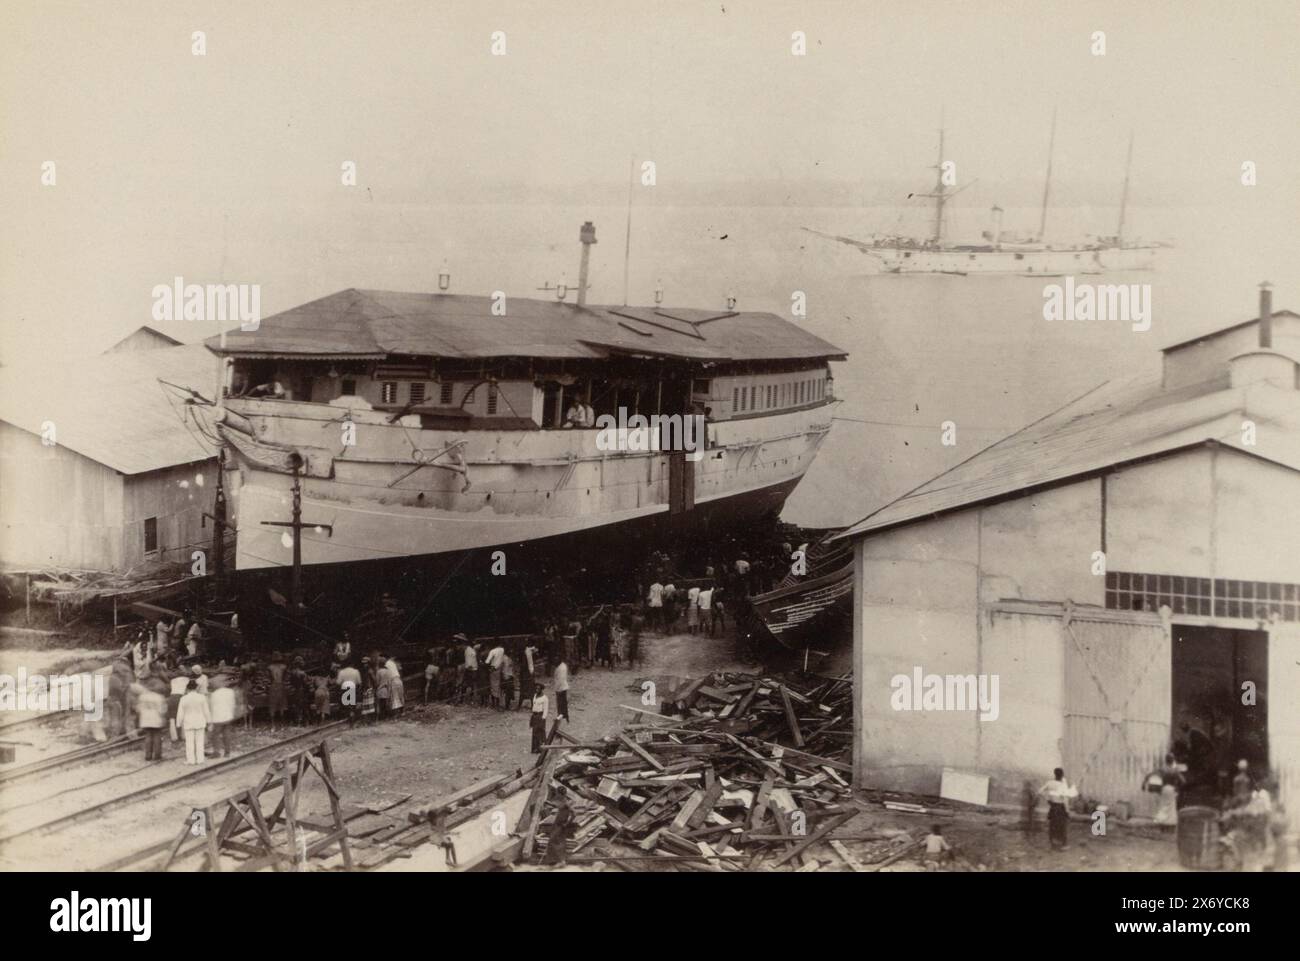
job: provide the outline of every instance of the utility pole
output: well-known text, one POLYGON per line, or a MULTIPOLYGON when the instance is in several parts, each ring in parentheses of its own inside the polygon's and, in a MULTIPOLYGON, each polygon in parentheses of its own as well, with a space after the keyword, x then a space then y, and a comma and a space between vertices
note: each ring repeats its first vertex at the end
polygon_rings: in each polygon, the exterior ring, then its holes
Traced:
POLYGON ((303 524, 301 517, 301 470, 303 465, 302 456, 296 453, 291 454, 293 470, 292 503, 291 521, 263 521, 262 525, 288 527, 292 532, 292 558, 289 605, 291 618, 300 628, 305 622, 305 606, 303 600, 301 568, 301 535, 304 527, 322 529, 332 536, 332 524, 303 524))
POLYGON ((235 529, 228 523, 227 506, 224 489, 225 451, 224 444, 218 451, 218 467, 214 508, 214 513, 204 512, 203 516, 212 520, 214 525, 212 550, 215 593, 214 605, 219 609, 224 605, 226 594, 225 531, 235 529))

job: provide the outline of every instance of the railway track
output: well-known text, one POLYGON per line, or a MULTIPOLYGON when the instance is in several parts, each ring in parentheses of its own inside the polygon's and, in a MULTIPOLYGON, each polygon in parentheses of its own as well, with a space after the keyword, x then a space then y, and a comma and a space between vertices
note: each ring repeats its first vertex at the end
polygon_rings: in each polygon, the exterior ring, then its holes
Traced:
POLYGON ((10 722, 0 725, 0 739, 4 738, 9 732, 48 723, 70 716, 71 711, 56 711, 39 714, 32 717, 10 722))
POLYGON ((89 745, 0 772, 0 784, 9 784, 25 778, 55 770, 65 765, 93 760, 121 752, 139 743, 142 735, 136 732, 123 735, 103 743, 89 745))
POLYGON ((0 837, 0 849, 19 838, 39 835, 54 829, 71 825, 109 812, 152 796, 214 777, 252 761, 273 757, 278 751, 322 738, 345 729, 349 726, 348 720, 344 719, 321 726, 227 759, 207 764, 181 775, 127 793, 73 812, 0 837))

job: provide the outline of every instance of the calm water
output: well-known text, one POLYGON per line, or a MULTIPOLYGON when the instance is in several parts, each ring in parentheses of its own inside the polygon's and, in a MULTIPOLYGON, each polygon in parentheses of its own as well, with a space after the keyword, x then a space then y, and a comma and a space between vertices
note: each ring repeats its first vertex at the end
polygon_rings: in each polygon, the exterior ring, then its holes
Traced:
MULTIPOLYGON (((1251 244, 1260 210, 1130 210, 1130 235, 1175 240, 1179 248, 1163 252, 1158 272, 1106 278, 1108 282, 1151 283, 1155 317, 1150 331, 1137 334, 1126 321, 1046 322, 1042 312, 1044 279, 1012 277, 893 276, 876 274, 864 254, 801 231, 803 226, 862 237, 872 231, 925 229, 926 211, 870 208, 639 206, 633 210, 629 302, 651 304, 657 281, 665 288, 664 304, 723 308, 726 295, 734 291, 741 308, 788 314, 794 290, 807 294, 808 316, 798 322, 851 355, 834 369, 840 417, 815 466, 788 504, 786 519, 819 527, 847 524, 989 443, 1105 380, 1157 364, 1159 346, 1255 315, 1258 280, 1286 281, 1287 251, 1261 250, 1251 244), (957 424, 957 446, 940 445, 940 424, 949 419, 957 424)), ((576 284, 581 221, 594 220, 599 240, 592 253, 592 303, 623 302, 624 208, 541 205, 410 206, 360 203, 289 210, 243 209, 211 213, 206 233, 185 217, 160 215, 149 224, 155 234, 174 228, 174 271, 194 280, 262 283, 264 316, 347 287, 432 290, 445 262, 454 292, 546 297, 535 288, 561 280, 576 284)), ((1053 209, 1047 239, 1060 242, 1115 229, 1113 208, 1053 209)), ((144 296, 158 280, 154 265, 115 264, 115 290, 141 293, 105 307, 124 319, 148 307, 144 296)), ((987 224, 984 210, 955 207, 948 224, 955 239, 975 239, 987 224)), ((1004 217, 1007 231, 1036 229, 1036 211, 1011 208, 1004 217)), ((1277 307, 1291 306, 1280 289, 1277 307)))

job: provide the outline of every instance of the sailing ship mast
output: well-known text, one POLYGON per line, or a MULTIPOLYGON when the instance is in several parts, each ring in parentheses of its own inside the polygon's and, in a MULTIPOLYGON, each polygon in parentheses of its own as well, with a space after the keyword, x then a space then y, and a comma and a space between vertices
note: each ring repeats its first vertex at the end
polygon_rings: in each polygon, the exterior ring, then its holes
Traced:
POLYGON ((1057 112, 1055 107, 1053 113, 1051 131, 1049 142, 1049 153, 1048 158, 1038 236, 1038 242, 1043 242, 1047 217, 1050 192, 1055 135, 1056 131, 1057 112))
POLYGON ((1131 130, 1129 141, 1119 214, 1116 236, 1116 246, 1122 246, 1122 242, 1129 188, 1132 156, 1133 150, 1133 134, 1131 130))
POLYGON ((943 178, 944 146, 944 137, 943 118, 941 112, 941 123, 939 131, 939 152, 936 166, 937 176, 934 196, 936 201, 934 226, 931 241, 936 244, 940 243, 942 238, 942 224, 945 201, 945 186, 943 178))

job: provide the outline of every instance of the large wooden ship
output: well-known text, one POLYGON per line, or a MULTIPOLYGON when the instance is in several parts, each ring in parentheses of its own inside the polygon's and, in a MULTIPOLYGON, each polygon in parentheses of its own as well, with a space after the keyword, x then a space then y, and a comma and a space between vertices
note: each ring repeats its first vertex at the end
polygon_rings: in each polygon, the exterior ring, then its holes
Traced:
POLYGON ((299 550, 303 566, 459 555, 467 551, 542 544, 575 546, 592 536, 607 550, 632 528, 670 531, 673 523, 737 522, 778 510, 810 466, 831 427, 833 396, 829 362, 844 359, 844 351, 772 313, 602 306, 530 299, 349 289, 267 318, 253 331, 232 333, 208 346, 228 359, 228 392, 215 416, 231 470, 229 500, 238 532, 236 570, 288 567, 299 550), (639 448, 632 431, 612 433, 596 425, 636 417, 699 416, 706 440, 698 450, 639 448), (292 519, 300 519, 300 539, 290 535, 292 519))

